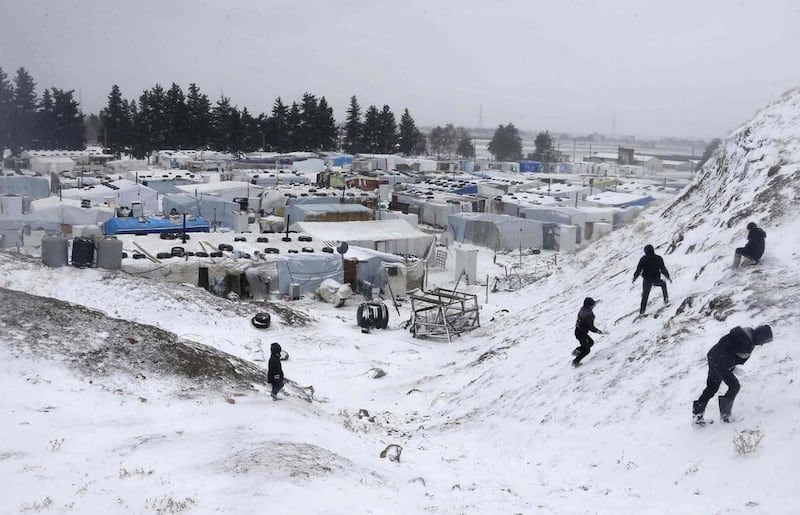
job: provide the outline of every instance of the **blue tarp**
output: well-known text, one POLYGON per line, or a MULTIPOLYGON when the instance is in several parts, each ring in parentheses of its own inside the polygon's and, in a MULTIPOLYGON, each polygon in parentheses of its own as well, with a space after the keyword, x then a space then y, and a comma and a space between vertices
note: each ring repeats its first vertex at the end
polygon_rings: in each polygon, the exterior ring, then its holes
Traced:
POLYGON ((525 173, 537 173, 541 172, 542 164, 541 162, 524 160, 519 162, 519 167, 520 165, 519 171, 525 173))
POLYGON ((338 167, 342 167, 346 165, 352 165, 353 161, 353 156, 339 156, 332 159, 332 165, 338 167))
POLYGON ((452 193, 463 195, 477 195, 478 189, 477 184, 471 184, 458 189, 452 190, 452 193))
MULTIPOLYGON (((114 217, 108 220, 104 223, 104 231, 105 235, 124 234, 147 233, 156 233, 179 232, 183 231, 183 216, 173 217, 174 218, 151 217, 145 217, 142 222, 141 219, 131 217, 125 218, 114 217)), ((204 219, 200 217, 192 217, 190 220, 187 216, 186 225, 186 232, 209 232, 209 223, 204 219)))

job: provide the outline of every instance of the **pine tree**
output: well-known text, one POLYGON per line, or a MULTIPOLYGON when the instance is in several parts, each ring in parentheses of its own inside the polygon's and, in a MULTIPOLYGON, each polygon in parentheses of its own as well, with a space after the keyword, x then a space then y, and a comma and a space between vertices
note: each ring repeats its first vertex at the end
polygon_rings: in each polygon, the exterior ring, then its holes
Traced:
POLYGON ((32 148, 47 150, 57 149, 56 138, 56 124, 54 104, 53 98, 49 90, 45 89, 42 94, 37 114, 37 118, 32 145, 32 148))
POLYGON ((14 88, 12 108, 10 115, 10 137, 9 147, 14 155, 18 155, 22 149, 31 148, 33 141, 37 115, 35 83, 31 75, 22 67, 17 70, 14 82, 14 88))
POLYGON ((288 146, 287 151, 299 150, 302 149, 301 118, 300 110, 297 102, 293 102, 289 110, 287 117, 287 138, 288 146))
POLYGON ((240 150, 244 152, 252 152, 257 150, 261 144, 261 135, 258 120, 251 115, 246 107, 242 109, 240 116, 241 134, 241 139, 240 150))
POLYGON ((319 137, 317 128, 318 116, 318 103, 315 96, 307 92, 303 94, 300 105, 300 123, 296 130, 296 142, 301 150, 311 151, 319 149, 319 137))
POLYGON ((489 152, 493 154, 498 161, 517 161, 521 159, 522 155, 522 143, 517 128, 511 123, 505 126, 501 125, 498 126, 488 147, 489 152))
POLYGON ((194 83, 190 83, 186 98, 187 115, 186 130, 183 143, 185 148, 200 149, 204 149, 208 148, 210 140, 211 122, 211 103, 206 95, 201 93, 198 86, 194 83))
POLYGON ((413 154, 418 144, 417 140, 421 135, 415 124, 414 120, 407 109, 405 109, 401 118, 399 129, 399 151, 404 154, 409 155, 413 154))
POLYGON ((379 140, 381 128, 380 121, 380 113, 374 105, 370 105, 365 114, 365 119, 363 127, 361 148, 362 147, 363 151, 370 153, 378 153, 380 146, 379 140))
POLYGON ((383 153, 395 153, 398 139, 396 119, 389 106, 388 105, 384 105, 379 115, 379 124, 380 128, 379 139, 380 151, 383 153))
POLYGON ((180 86, 173 82, 170 88, 166 93, 165 104, 165 119, 166 123, 165 132, 165 146, 171 149, 187 148, 190 143, 190 138, 188 132, 188 111, 184 94, 180 86))
POLYGON ((332 151, 337 149, 337 143, 338 137, 336 123, 333 114, 333 109, 328 104, 324 96, 320 100, 318 106, 318 116, 317 127, 319 138, 319 150, 326 151, 332 151))
POLYGON ((9 147, 11 132, 11 115, 13 103, 14 91, 12 86, 5 71, 0 66, 0 170, 2 169, 3 163, 2 164, 5 149, 9 147))
POLYGON ((85 133, 85 141, 96 144, 103 145, 103 124, 98 114, 91 113, 85 117, 86 132, 85 133))
POLYGON ((100 116, 104 130, 103 136, 104 145, 107 145, 109 151, 113 154, 119 157, 130 145, 132 123, 128 106, 123 99, 119 86, 114 84, 109 94, 107 106, 100 112, 100 116))
POLYGON ((212 110, 212 145, 214 149, 221 151, 236 153, 241 151, 241 145, 242 131, 240 114, 236 106, 231 106, 229 98, 222 96, 212 110))
POLYGON ((85 148, 85 134, 86 128, 84 120, 84 116, 80 109, 78 102, 74 98, 74 90, 67 91, 52 87, 53 105, 55 124, 53 133, 54 135, 54 142, 57 148, 62 148, 70 150, 80 150, 85 148))
POLYGON ((278 96, 273 105, 271 115, 267 122, 268 128, 268 139, 270 148, 275 151, 280 152, 286 152, 291 148, 288 121, 288 109, 278 96))
POLYGON ((350 105, 347 111, 347 115, 345 125, 345 131, 343 147, 344 151, 352 154, 356 154, 362 151, 363 133, 363 126, 361 120, 361 111, 356 96, 352 96, 350 100, 350 105))

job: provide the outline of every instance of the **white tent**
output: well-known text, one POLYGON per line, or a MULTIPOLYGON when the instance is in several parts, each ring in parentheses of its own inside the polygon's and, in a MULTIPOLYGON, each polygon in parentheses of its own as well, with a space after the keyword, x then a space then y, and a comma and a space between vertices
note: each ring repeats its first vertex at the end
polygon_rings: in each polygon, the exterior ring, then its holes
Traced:
POLYGON ((420 257, 424 257, 435 239, 432 235, 420 231, 404 220, 355 221, 331 223, 327 222, 300 222, 293 224, 292 228, 321 240, 326 241, 338 242, 343 241, 349 244, 394 254, 413 255, 420 257))
POLYGON ((526 248, 543 247, 543 223, 512 216, 480 213, 462 213, 448 216, 448 230, 453 235, 454 241, 471 243, 497 250, 513 250, 522 247, 526 248))
POLYGON ((265 191, 265 188, 242 181, 220 181, 222 182, 207 183, 192 185, 177 186, 177 189, 192 195, 208 194, 213 195, 217 195, 226 200, 231 201, 235 198, 248 198, 257 197, 265 191))
POLYGON ((65 199, 61 200, 57 197, 49 197, 37 200, 31 202, 31 210, 30 217, 37 220, 53 222, 58 222, 59 224, 80 225, 96 225, 100 226, 107 220, 114 216, 114 209, 102 206, 94 206, 87 208, 82 208, 80 200, 72 199, 65 199))
POLYGON ((144 185, 123 179, 109 183, 100 184, 78 188, 62 189, 62 197, 76 199, 88 199, 94 204, 103 204, 109 199, 117 206, 130 206, 135 202, 141 202, 145 215, 159 212, 158 195, 156 191, 144 185))

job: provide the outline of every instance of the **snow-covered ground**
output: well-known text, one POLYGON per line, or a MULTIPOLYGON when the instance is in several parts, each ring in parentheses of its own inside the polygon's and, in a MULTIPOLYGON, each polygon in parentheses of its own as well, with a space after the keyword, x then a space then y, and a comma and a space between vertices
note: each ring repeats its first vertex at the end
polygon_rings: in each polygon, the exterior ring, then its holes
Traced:
MULTIPOLYGON (((482 300, 481 328, 448 342, 415 339, 402 327, 409 314, 408 301, 393 311, 389 330, 362 334, 355 325, 356 300, 339 309, 307 297, 281 309, 221 300, 193 287, 100 270, 47 269, 34 261, 0 254, 0 287, 89 307, 112 317, 154 326, 266 367, 265 350, 276 340, 291 354, 283 369, 294 382, 283 401, 272 402, 257 383, 252 390, 230 387, 185 391, 186 377, 165 373, 141 377, 122 371, 98 376, 74 370, 66 360, 23 351, 26 325, 4 311, 0 350, 3 423, 0 427, 0 478, 5 486, 0 512, 161 513, 796 513, 800 500, 795 471, 800 453, 800 390, 794 382, 799 370, 800 296, 800 215, 800 91, 794 91, 730 135, 721 153, 678 198, 649 207, 631 226, 618 230, 572 257, 560 256, 550 275, 519 291, 485 293, 481 285, 468 286, 482 300), (743 368, 742 389, 733 408, 738 422, 695 428, 690 424, 691 403, 705 386, 705 352, 735 325, 753 326, 771 323, 776 340, 757 351, 743 368), (671 305, 663 310, 659 291, 652 291, 648 312, 660 311, 660 317, 636 318, 641 283, 631 284, 634 268, 646 243, 653 244, 672 274, 671 305), (575 316, 585 295, 597 298, 597 325, 605 330, 580 368, 570 366, 575 316), (767 252, 759 265, 730 270, 734 248, 744 244, 749 220, 767 230, 767 252), (273 327, 260 331, 250 326, 250 315, 261 309, 273 312, 273 327), (390 443, 403 446, 399 462, 379 457, 390 443), (315 387, 311 403, 301 395, 307 385, 315 387), (387 375, 372 378, 377 367, 387 375)), ((63 327, 68 340, 79 330, 101 341, 106 336, 92 327, 69 328, 69 317, 43 318, 41 322, 63 327)), ((517 257, 500 255, 498 266, 484 250, 478 275, 493 274, 517 257)), ((543 268, 550 256, 523 256, 522 272, 543 268)), ((452 270, 434 274, 428 286, 454 284, 452 270)), ((78 351, 86 340, 64 341, 78 351)), ((713 401, 706 416, 717 418, 713 401)))

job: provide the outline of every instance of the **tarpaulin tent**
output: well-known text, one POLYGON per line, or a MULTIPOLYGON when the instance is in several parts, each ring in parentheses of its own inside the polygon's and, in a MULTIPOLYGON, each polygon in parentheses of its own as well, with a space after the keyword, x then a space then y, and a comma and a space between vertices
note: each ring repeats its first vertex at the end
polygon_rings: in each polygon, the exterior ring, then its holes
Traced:
POLYGON ((344 221, 371 220, 373 216, 373 211, 365 206, 358 204, 346 204, 332 203, 331 202, 318 204, 292 203, 285 208, 284 214, 291 223, 303 221, 323 221, 325 222, 344 221))
POLYGON ((86 208, 81 207, 81 201, 74 199, 60 199, 57 197, 50 197, 36 200, 31 203, 31 217, 39 220, 71 225, 101 225, 106 221, 114 216, 114 210, 105 206, 93 206, 86 208))
POLYGON ((448 216, 448 231, 452 234, 454 241, 470 243, 498 250, 510 250, 517 249, 521 246, 525 248, 537 248, 543 245, 543 232, 541 223, 507 215, 499 215, 480 213, 462 213, 448 216))
POLYGON ((20 195, 27 196, 38 199, 50 196, 50 188, 48 179, 43 177, 21 176, 17 175, 11 176, 4 176, 0 175, 0 194, 5 195, 20 195))
POLYGON ((159 211, 158 198, 158 193, 149 187, 127 180, 122 179, 108 183, 100 184, 79 188, 63 189, 62 198, 83 199, 89 199, 93 203, 102 204, 109 198, 113 200, 115 206, 130 206, 135 202, 141 202, 145 214, 155 213, 159 211))
POLYGON ((324 241, 340 242, 390 253, 406 255, 425 256, 435 239, 433 235, 427 234, 417 229, 404 220, 374 220, 372 221, 358 221, 331 223, 325 222, 301 222, 293 223, 291 228, 324 241))
POLYGON ((240 210, 240 204, 216 196, 206 195, 200 195, 196 196, 185 194, 175 194, 173 195, 165 195, 162 199, 162 206, 163 212, 167 214, 171 213, 173 208, 179 214, 187 213, 188 214, 201 217, 214 224, 225 227, 233 227, 233 213, 240 210))

